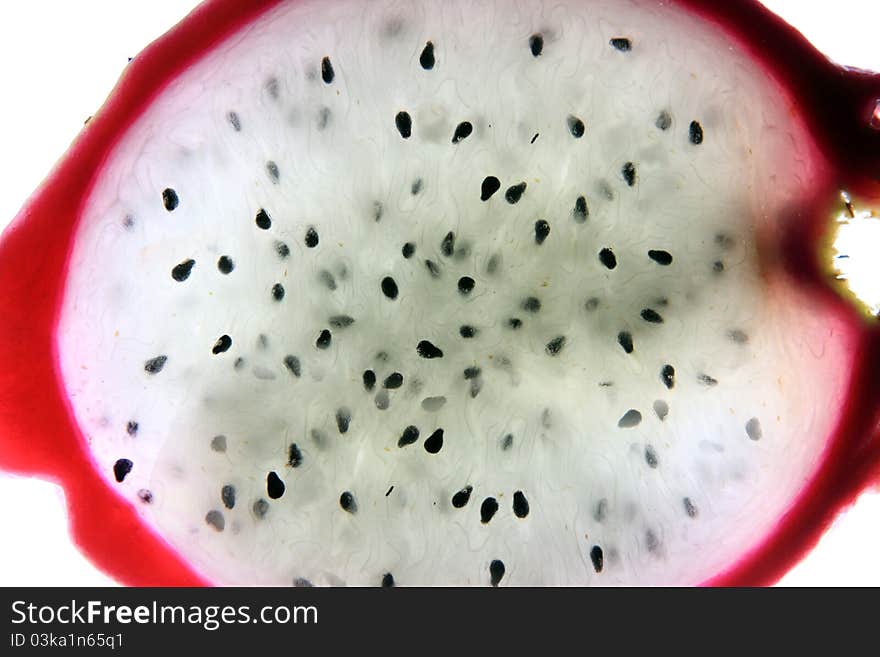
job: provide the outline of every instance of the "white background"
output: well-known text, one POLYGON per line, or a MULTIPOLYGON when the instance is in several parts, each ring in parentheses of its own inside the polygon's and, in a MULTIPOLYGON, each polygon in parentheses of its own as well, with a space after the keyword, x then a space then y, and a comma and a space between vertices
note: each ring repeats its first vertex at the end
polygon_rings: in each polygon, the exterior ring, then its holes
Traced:
MULTIPOLYGON (((0 35, 0 230, 8 223, 108 93, 129 59, 198 4, 192 0, 22 0, 4 3, 0 35)), ((74 548, 67 533, 67 517, 60 489, 44 482, 0 475, 0 585, 101 585, 114 583, 91 565, 74 548)), ((816 550, 782 581, 791 585, 880 585, 880 494, 864 495, 855 507, 836 522, 816 550)), ((765 4, 791 22, 825 53, 843 64, 880 71, 880 42, 877 38, 880 4, 875 0, 766 0, 765 4)))

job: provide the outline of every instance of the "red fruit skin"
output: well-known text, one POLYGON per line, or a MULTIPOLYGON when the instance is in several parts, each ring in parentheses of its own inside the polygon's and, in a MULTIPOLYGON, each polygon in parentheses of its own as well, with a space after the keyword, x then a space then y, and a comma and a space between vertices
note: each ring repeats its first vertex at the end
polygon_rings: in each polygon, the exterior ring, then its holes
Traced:
MULTIPOLYGON (((210 585, 162 539, 142 524, 136 511, 98 476, 63 389, 55 339, 69 257, 81 208, 111 148, 166 85, 229 35, 277 4, 281 0, 209 0, 133 60, 109 98, 0 239, 0 425, 0 468, 16 473, 42 476, 64 486, 74 541, 97 566, 126 586, 183 586, 210 585)), ((842 188, 880 206, 880 131, 870 125, 880 91, 880 76, 833 65, 789 25, 752 0, 679 0, 675 3, 719 25, 747 48, 758 62, 787 86, 795 102, 790 111, 810 127, 826 159, 824 188, 814 190, 758 238, 765 276, 770 285, 792 285, 809 292, 823 312, 830 312, 850 329, 859 356, 842 417, 814 479, 768 537, 730 569, 704 583, 711 586, 766 585, 777 580, 813 547, 836 515, 880 476, 880 332, 833 292, 817 256, 831 216, 830 204, 842 188)))

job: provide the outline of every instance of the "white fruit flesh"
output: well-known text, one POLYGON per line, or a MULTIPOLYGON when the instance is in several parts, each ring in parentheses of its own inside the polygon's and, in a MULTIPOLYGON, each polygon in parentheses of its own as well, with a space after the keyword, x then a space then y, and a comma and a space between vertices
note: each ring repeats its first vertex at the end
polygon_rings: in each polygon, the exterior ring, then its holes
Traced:
POLYGON ((754 234, 813 182, 814 146, 778 84, 720 31, 678 9, 645 2, 453 2, 290 2, 233 37, 168 86, 116 146, 82 211, 58 334, 59 361, 71 404, 101 473, 186 560, 216 583, 289 584, 300 577, 316 584, 378 584, 390 572, 398 584, 488 584, 493 559, 505 563, 504 585, 699 583, 735 563, 772 530, 817 466, 838 418, 851 358, 843 329, 813 311, 808 298, 760 274, 754 234), (480 186, 487 175, 499 178, 502 188, 482 202, 480 186), (401 110, 411 115, 412 136, 404 140, 394 122, 401 110), (270 471, 287 484, 278 500, 266 494, 270 471), (424 441, 439 427, 445 431, 440 452, 429 453, 424 441), (442 349, 443 357, 425 359, 416 350, 424 339, 442 349), (399 448, 398 441, 409 424, 420 428, 419 441, 399 448), (524 181, 528 187, 515 205, 505 200, 505 190, 524 181), (517 490, 527 499, 530 513, 521 519, 512 510, 517 490), (437 64, 425 71, 419 56, 430 39, 437 64), (473 487, 468 505, 456 509, 451 497, 466 486, 473 487), (403 374, 402 387, 383 392, 383 381, 394 371, 403 374), (500 509, 484 524, 480 506, 492 496, 500 509), (171 269, 192 258, 190 277, 177 282, 171 269), (134 464, 120 484, 113 473, 118 458, 134 464), (329 84, 321 79, 321 59, 329 56, 335 75, 329 84), (453 145, 456 125, 470 121, 473 133, 453 145), (180 204, 169 213, 161 196, 174 188, 180 204), (400 294, 389 300, 380 285, 390 275, 400 294), (299 467, 287 465, 291 442, 303 453, 299 467), (572 211, 582 195, 590 213, 583 222, 572 211), (221 334, 233 339, 228 351, 211 353, 221 334), (159 373, 145 372, 146 361, 168 357, 159 373), (671 265, 650 259, 649 249, 671 253, 671 265), (221 499, 224 485, 237 491, 232 510, 221 499), (267 231, 254 220, 261 207, 272 217, 267 231), (660 372, 674 366, 675 387, 664 386, 660 372), (535 225, 543 219, 551 231, 538 245, 535 225), (543 52, 533 56, 529 37, 543 35, 543 52), (343 408, 352 418, 342 434, 335 416, 343 408), (355 497, 354 513, 339 506, 344 491, 355 497), (573 136, 569 116, 584 121, 583 137, 573 136), (451 230, 456 238, 451 257, 440 246, 451 230), (462 275, 476 282, 469 295, 457 289, 462 275), (378 380, 369 393, 361 377, 370 368, 378 380), (329 348, 315 346, 324 328, 333 334, 329 348), (339 314, 356 320, 342 329, 329 324, 339 314), (613 270, 598 255, 606 247, 616 255, 613 270), (283 363, 288 354, 299 359, 299 377, 283 363), (216 264, 226 254, 235 264, 227 275, 216 264), (700 123, 702 143, 691 140, 691 121, 700 123), (523 308, 529 296, 541 300, 537 313, 523 308), (621 347, 619 333, 631 334, 632 353, 621 347), (645 308, 660 314, 663 323, 644 321, 645 308), (618 37, 631 40, 628 52, 610 45, 618 37), (305 244, 310 227, 319 235, 317 247, 305 244), (477 329, 473 338, 460 337, 462 324, 477 329), (596 569, 594 545, 602 549, 602 571, 596 569), (417 247, 409 259, 401 254, 406 241, 417 247), (632 162, 633 185, 622 172, 632 162))

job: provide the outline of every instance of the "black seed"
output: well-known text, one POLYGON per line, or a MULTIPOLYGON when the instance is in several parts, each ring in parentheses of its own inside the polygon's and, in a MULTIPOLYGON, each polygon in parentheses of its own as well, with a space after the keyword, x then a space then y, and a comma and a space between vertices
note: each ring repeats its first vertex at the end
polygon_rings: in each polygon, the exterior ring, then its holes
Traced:
POLYGON ((539 133, 535 133, 531 139, 530 142, 530 144, 534 144, 538 137, 539 137, 539 133))
POLYGON ((594 510, 593 518, 598 522, 601 523, 606 519, 608 511, 608 500, 605 498, 603 498, 598 501, 594 510))
POLYGON ((481 521, 483 524, 487 524, 492 518, 498 510, 499 506, 495 498, 489 497, 482 502, 480 509, 481 521))
POLYGON ((390 299, 396 299, 398 295, 398 288, 396 283, 392 277, 388 276, 383 278, 380 285, 382 291, 385 296, 390 299))
POLYGON ((331 291, 335 291, 337 288, 337 284, 335 278, 332 273, 327 270, 322 270, 318 272, 318 277, 322 284, 323 284, 331 291))
POLYGON ((438 265, 431 260, 427 259, 425 261, 425 265, 428 270, 430 274, 433 278, 438 278, 440 275, 440 270, 438 265))
POLYGON ((256 500, 252 506, 252 510, 254 514, 258 519, 262 519, 268 513, 269 509, 269 503, 265 499, 259 498, 261 499, 256 500))
POLYGON ((739 329, 735 329, 728 332, 728 337, 734 342, 738 344, 744 344, 748 343, 749 339, 748 335, 743 331, 739 329))
POLYGON ((375 222, 379 222, 382 218, 384 211, 382 203, 378 201, 374 201, 373 206, 373 218, 375 222))
POLYGON ((467 295, 474 289, 475 283, 474 279, 468 276, 462 276, 458 281, 457 285, 459 292, 463 295, 467 295))
POLYGON ((658 115, 655 121, 655 126, 659 129, 665 131, 670 127, 672 122, 672 117, 666 110, 662 110, 658 115))
POLYGON ((490 575, 490 580, 491 586, 496 587, 499 585, 505 573, 505 567, 502 561, 496 559, 491 562, 489 567, 490 575))
POLYGON ((420 433, 418 428, 413 425, 409 425, 403 430, 402 434, 397 443, 398 447, 403 447, 414 443, 418 440, 420 433))
POLYGON ((128 421, 126 427, 126 431, 130 436, 134 436, 137 434, 139 427, 139 423, 136 421, 128 421))
POLYGON ((239 370, 243 368, 245 364, 245 359, 241 357, 238 357, 234 362, 234 369, 239 370))
POLYGON ((345 434, 349 429, 351 421, 351 413, 349 409, 341 406, 336 412, 335 418, 338 429, 341 434, 345 434))
POLYGON ((653 446, 647 445, 644 452, 644 457, 647 464, 650 468, 656 469, 659 464, 659 460, 656 451, 653 446))
POLYGON ((576 200, 573 215, 574 220, 578 223, 584 223, 589 215, 589 212, 585 196, 579 196, 576 200))
POLYGON ((232 344, 232 340, 230 336, 224 334, 218 338, 214 345, 212 349, 212 353, 216 355, 225 352, 230 348, 232 344))
POLYGON ((467 121, 465 121, 458 124, 455 129, 452 139, 452 143, 455 144, 459 143, 471 135, 473 131, 473 127, 471 123, 467 121))
POLYGON ((423 186, 423 182, 421 178, 419 178, 412 183, 410 191, 413 196, 419 194, 423 186))
POLYGON ((403 375, 398 372, 394 372, 385 379, 383 383, 383 387, 387 389, 397 389, 401 387, 403 383, 403 375))
POLYGON ((314 586, 309 580, 304 578, 299 577, 294 579, 293 586, 299 588, 310 588, 314 586))
POLYGON ((455 233, 451 231, 446 234, 441 243, 441 253, 445 256, 450 257, 454 254, 455 240, 455 233))
MULTIPOLYGON (((395 582, 392 574, 390 572, 384 574, 382 578, 381 585, 382 588, 391 588, 395 586, 395 582)), ((429 66, 425 68, 430 68, 429 66)))
POLYGON ((225 520, 221 512, 216 510, 211 510, 206 514, 205 519, 206 523, 217 531, 219 532, 224 530, 225 526, 225 520))
POLYGON ((673 366, 669 364, 665 364, 661 370, 660 376, 661 380, 668 390, 673 388, 675 384, 675 370, 673 366))
POLYGON ((529 515, 530 507, 528 502, 522 491, 516 491, 513 496, 513 511, 517 518, 524 518, 529 515))
POLYGON ((283 496, 286 488, 284 483, 274 471, 270 471, 267 476, 266 487, 267 485, 267 494, 270 499, 278 499, 283 496))
POLYGON ((154 501, 154 496, 152 492, 147 489, 138 489, 137 494, 138 498, 145 504, 150 504, 154 501))
POLYGON ((431 41, 427 41, 420 55, 419 61, 422 68, 426 70, 430 70, 434 67, 435 63, 434 45, 431 41))
POLYGON ((649 552, 655 552, 659 548, 660 544, 659 539, 653 530, 648 529, 645 533, 645 541, 646 547, 649 552))
POLYGON ((689 140, 692 144, 697 145, 701 144, 703 141, 703 131, 702 127, 700 123, 696 121, 692 121, 689 126, 689 140))
POLYGON ((501 184, 499 179, 493 176, 489 176, 483 179, 481 187, 481 196, 480 194, 481 201, 486 201, 500 189, 501 184))
POLYGON ((227 447, 227 439, 225 435, 217 435, 212 438, 211 445, 211 449, 216 452, 221 453, 225 452, 227 447))
POLYGON ((176 209, 179 204, 179 198, 175 190, 170 188, 165 188, 162 193, 162 199, 165 209, 170 212, 176 209))
POLYGON ((404 258, 408 259, 412 257, 416 250, 416 246, 413 242, 408 242, 403 245, 401 252, 404 258))
POLYGON ((376 374, 371 370, 369 369, 364 371, 362 378, 365 389, 368 391, 372 390, 374 388, 376 381, 376 374))
POLYGON ((714 378, 706 374, 702 373, 697 376, 698 382, 708 387, 712 387, 718 384, 718 381, 714 378))
POLYGON ((277 184, 280 178, 280 174, 279 169, 277 165, 274 161, 268 161, 266 164, 266 170, 268 175, 273 183, 277 184))
POLYGON ((657 264, 665 266, 672 264, 673 259, 672 255, 668 252, 664 250, 649 250, 648 253, 649 258, 656 262, 657 264))
POLYGON ((543 243, 550 234, 550 226, 548 222, 544 220, 537 220, 534 225, 535 237, 535 242, 539 245, 543 244, 543 243))
POLYGON ((522 325, 522 320, 513 316, 512 318, 508 319, 507 323, 509 328, 515 330, 519 329, 522 325))
POLYGON ((584 123, 580 118, 570 115, 567 118, 567 125, 569 130, 573 137, 580 138, 585 134, 585 127, 584 123))
POLYGON ((228 274, 232 272, 234 268, 234 263, 232 259, 228 256, 223 256, 219 257, 217 264, 218 270, 224 274, 228 274))
POLYGON ((134 216, 130 215, 126 215, 123 220, 123 224, 124 228, 129 229, 133 228, 135 224, 135 220, 134 216))
POLYGON ((393 485, 389 487, 385 494, 385 497, 388 497, 394 489, 394 485, 393 485))
POLYGON ((482 379, 472 379, 470 383, 469 390, 471 398, 476 398, 482 389, 483 385, 482 379))
POLYGON ((467 339, 475 337, 477 332, 475 328, 471 326, 467 325, 462 325, 459 329, 459 333, 461 337, 467 339))
POLYGON ((288 459, 287 464, 294 468, 298 467, 302 464, 303 460, 303 455, 300 449, 296 443, 291 443, 288 450, 288 459))
POLYGON ((410 115, 404 111, 400 111, 395 118, 395 124, 402 138, 407 139, 412 135, 412 123, 410 115))
POLYGON ((721 248, 725 250, 732 248, 735 244, 735 240, 731 237, 723 233, 715 234, 714 242, 721 248))
POLYGON ((318 245, 319 241, 319 235, 314 227, 309 227, 306 232, 304 242, 305 240, 305 245, 309 248, 314 248, 318 245))
POLYGON ((453 495, 451 502, 453 507, 459 509, 464 507, 468 503, 473 489, 472 486, 468 485, 453 495))
POLYGON ((272 77, 265 83, 264 87, 266 91, 272 99, 278 99, 279 95, 279 83, 277 78, 272 77))
POLYGON ((642 417, 641 413, 638 410, 630 409, 622 416, 618 422, 618 428, 632 428, 640 424, 642 417))
POLYGON ((188 279, 195 264, 195 260, 191 259, 187 259, 172 268, 171 275, 174 280, 178 282, 182 282, 188 279))
POLYGON ((227 484, 222 487, 221 492, 221 499, 225 507, 229 509, 233 509, 236 501, 236 490, 234 486, 227 484))
POLYGON ((527 186, 527 182, 522 182, 508 188, 505 193, 505 199, 510 204, 516 204, 521 198, 525 191, 527 186))
POLYGON ((690 518, 694 518, 698 515, 698 511, 692 500, 688 497, 684 497, 682 501, 686 513, 690 518))
POLYGON ((486 274, 494 274, 498 269, 501 265, 501 253, 493 253, 489 258, 489 259, 486 263, 486 274))
POLYGON ((427 340, 421 340, 417 345, 416 350, 418 355, 423 358, 428 359, 440 358, 443 357, 443 351, 427 340))
POLYGON ((133 467, 133 461, 123 458, 117 460, 113 466, 113 470, 116 481, 121 483, 131 471, 133 467))
POLYGON ((463 372, 464 380, 471 380, 476 378, 481 375, 481 368, 474 366, 466 368, 463 372))
POLYGON ((595 310, 599 306, 600 302, 597 297, 590 297, 585 302, 584 307, 586 311, 591 312, 595 310))
POLYGON ((544 40, 542 34, 532 34, 529 39, 529 48, 533 56, 536 57, 540 56, 542 53, 544 45, 544 40))
POLYGON ((513 434, 508 433, 504 436, 501 442, 501 450, 506 451, 512 447, 514 438, 513 434))
POLYGON ((445 396, 430 396, 432 397, 427 397, 422 400, 421 405, 423 409, 429 412, 435 412, 440 410, 445 404, 447 400, 445 396))
POLYGON ((328 107, 324 106, 319 109, 317 115, 316 122, 316 126, 319 131, 323 131, 328 126, 330 121, 332 117, 332 112, 328 107))
POLYGON ((272 219, 266 211, 261 207, 254 220, 258 228, 262 228, 264 230, 269 230, 272 226, 272 219))
POLYGON ((549 408, 544 408, 541 413, 541 424, 544 428, 548 428, 548 429, 552 427, 552 417, 551 412, 549 408))
POLYGON ((617 260, 615 255, 611 248, 603 248, 599 253, 599 260, 604 266, 610 270, 613 270, 617 265, 617 260))
POLYGON ((335 74, 332 64, 329 58, 325 56, 321 62, 321 76, 324 83, 329 84, 334 80, 335 74))
POLYGON ((354 318, 347 315, 336 315, 330 317, 328 321, 331 327, 340 329, 345 328, 351 326, 355 322, 354 318))
POLYGON ((339 501, 341 508, 345 511, 351 513, 355 513, 357 510, 357 506, 353 494, 347 491, 341 494, 339 501))
POLYGON ((618 342, 625 352, 628 354, 632 353, 634 349, 633 341, 631 333, 626 331, 622 331, 618 333, 618 342))
POLYGON ((639 313, 644 321, 657 324, 662 323, 664 321, 661 315, 654 310, 649 308, 645 308, 639 313))
POLYGON ((621 174, 623 178, 627 185, 631 187, 635 185, 636 179, 636 170, 635 165, 631 162, 626 162, 621 169, 621 174))
POLYGON ((272 286, 271 292, 273 299, 278 302, 282 301, 285 295, 285 291, 284 287, 279 283, 277 283, 272 286))
POLYGON ((546 345, 545 350, 547 354, 551 356, 555 356, 559 354, 565 346, 566 342, 566 336, 558 336, 550 340, 546 345))
POLYGON ((609 40, 610 45, 616 49, 621 52, 627 52, 631 50, 632 46, 630 39, 623 37, 616 37, 609 40))
POLYGON ((299 358, 293 355, 286 355, 283 361, 286 368, 296 377, 301 377, 301 364, 299 358))
POLYGON ((747 422, 746 423, 746 435, 753 440, 759 440, 763 437, 764 433, 761 429, 761 421, 754 417, 747 422))
POLYGON ((235 111, 231 111, 227 113, 227 119, 228 121, 236 132, 241 132, 241 124, 239 115, 235 111))
POLYGON ((669 412, 669 408, 667 403, 662 400, 656 400, 653 404, 653 408, 656 414, 661 421, 665 420, 669 412))
POLYGON ((332 337, 331 332, 327 329, 323 329, 320 334, 316 340, 315 345, 318 349, 326 350, 331 345, 332 337))
POLYGON ((601 573, 603 569, 604 563, 604 557, 602 548, 598 545, 594 545, 591 549, 590 556, 594 569, 596 573, 601 573))
POLYGON ((714 262, 712 267, 714 273, 719 274, 723 272, 725 267, 723 262, 719 260, 714 262))
POLYGON ((438 429, 425 439, 425 451, 429 454, 435 454, 443 448, 443 429, 438 429))
POLYGON ((290 254, 289 246, 285 243, 280 241, 276 241, 274 245, 275 250, 278 256, 283 259, 287 258, 290 254))
POLYGON ((167 362, 168 357, 164 355, 161 355, 145 361, 144 370, 149 374, 156 374, 161 372, 167 362))

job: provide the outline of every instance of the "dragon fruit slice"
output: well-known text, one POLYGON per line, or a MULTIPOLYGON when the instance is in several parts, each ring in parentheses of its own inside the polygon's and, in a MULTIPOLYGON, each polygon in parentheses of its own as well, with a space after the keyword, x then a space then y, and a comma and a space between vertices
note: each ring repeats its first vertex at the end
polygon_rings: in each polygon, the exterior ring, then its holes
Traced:
POLYGON ((1 458, 4 468, 52 476, 66 487, 76 540, 96 563, 123 582, 134 584, 722 584, 771 582, 808 549, 837 511, 876 477, 877 368, 880 358, 876 329, 833 288, 818 257, 835 214, 879 197, 880 133, 873 124, 879 77, 833 66, 778 20, 751 3, 565 1, 561 3, 211 0, 133 61, 120 85, 0 242, 1 458))

